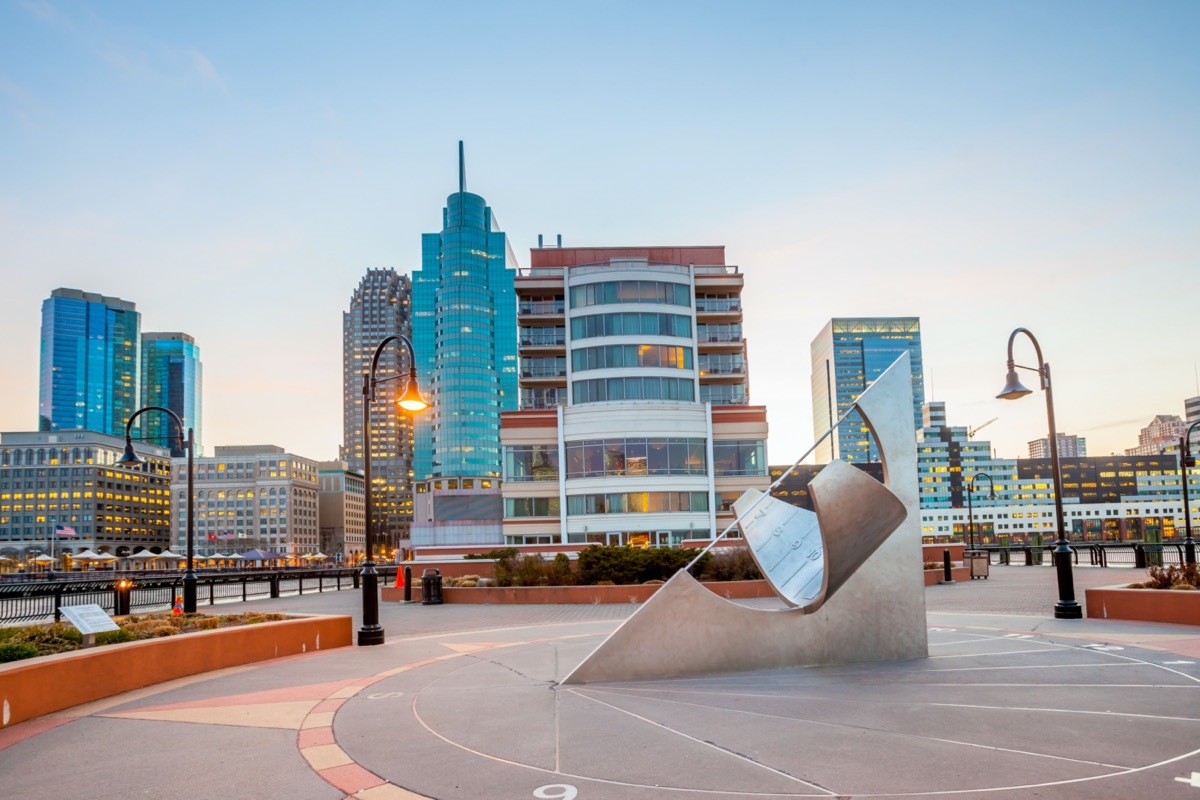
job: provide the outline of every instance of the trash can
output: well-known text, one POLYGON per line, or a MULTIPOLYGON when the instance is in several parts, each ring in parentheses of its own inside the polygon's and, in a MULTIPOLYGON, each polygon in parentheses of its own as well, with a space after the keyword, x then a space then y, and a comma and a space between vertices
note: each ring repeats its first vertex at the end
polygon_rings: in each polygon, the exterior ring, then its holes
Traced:
POLYGON ((422 577, 422 605, 443 604, 442 577, 439 570, 435 568, 428 568, 424 570, 422 577))
POLYGON ((984 551, 969 551, 964 556, 970 569, 970 576, 972 579, 979 578, 987 579, 989 575, 990 561, 990 556, 988 552, 984 551))

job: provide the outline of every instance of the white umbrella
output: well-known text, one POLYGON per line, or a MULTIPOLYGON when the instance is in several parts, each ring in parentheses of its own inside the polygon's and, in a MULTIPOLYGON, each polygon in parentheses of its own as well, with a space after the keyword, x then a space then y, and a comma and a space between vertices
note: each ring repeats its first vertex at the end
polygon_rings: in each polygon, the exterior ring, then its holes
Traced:
POLYGON ((58 560, 48 555, 43 554, 34 558, 33 561, 37 563, 52 563, 58 560))
POLYGON ((68 554, 73 560, 82 560, 86 561, 99 559, 101 557, 99 553, 94 552, 87 548, 85 551, 77 554, 68 554))
POLYGON ((161 557, 160 555, 147 550, 143 550, 128 557, 132 560, 146 560, 148 559, 153 560, 161 557))
POLYGON ((168 549, 158 555, 159 559, 160 558, 171 560, 181 560, 185 558, 185 557, 175 553, 174 553, 168 549))
POLYGON ((119 560, 118 557, 109 553, 101 553, 95 559, 104 562, 110 562, 119 560))
POLYGON ((311 556, 311 560, 325 560, 330 557, 319 551, 317 553, 311 556))
POLYGON ((245 560, 244 556, 235 553, 227 557, 230 560, 245 560))

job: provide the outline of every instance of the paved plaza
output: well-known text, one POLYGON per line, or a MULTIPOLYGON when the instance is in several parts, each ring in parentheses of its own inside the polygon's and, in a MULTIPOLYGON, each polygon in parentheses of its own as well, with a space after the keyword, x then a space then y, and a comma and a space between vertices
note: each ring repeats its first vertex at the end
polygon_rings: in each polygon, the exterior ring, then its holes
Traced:
MULTIPOLYGON (((914 661, 781 670, 629 683, 560 687, 557 682, 637 607, 630 605, 533 606, 381 605, 386 645, 318 652, 194 677, 133 692, 0 730, 0 796, 7 798, 388 798, 765 798, 829 797, 1200 798, 1200 628, 1112 621, 1052 619, 1056 579, 1050 567, 992 567, 991 578, 926 589, 931 657, 914 661)), ((251 603, 255 609, 356 615, 361 595, 340 592, 251 603)), ((1078 599, 1086 587, 1133 581, 1133 570, 1076 568, 1078 599)), ((769 608, 774 600, 745 601, 769 608)))

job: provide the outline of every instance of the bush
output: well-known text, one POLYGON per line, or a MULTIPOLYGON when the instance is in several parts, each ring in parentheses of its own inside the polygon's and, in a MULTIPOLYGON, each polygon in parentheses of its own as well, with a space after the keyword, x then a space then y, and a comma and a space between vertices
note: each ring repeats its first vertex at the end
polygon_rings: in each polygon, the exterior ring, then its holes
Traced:
MULTIPOLYGON (((618 585, 640 584, 650 580, 667 580, 695 557, 695 551, 673 548, 636 549, 625 546, 604 546, 594 545, 580 552, 578 562, 578 574, 579 582, 586 585, 601 585, 605 582, 618 585)), ((703 571, 711 558, 711 554, 705 554, 698 565, 698 570, 703 571)))
POLYGON ((130 632, 124 629, 120 629, 113 631, 107 631, 96 634, 95 641, 96 645, 107 645, 121 643, 130 641, 134 641, 136 637, 130 632))
POLYGON ((509 548, 492 550, 485 553, 466 554, 463 558, 466 560, 499 560, 505 558, 512 558, 516 557, 518 552, 516 548, 509 548))
POLYGON ((718 551, 710 551, 709 557, 701 562, 700 579, 710 581, 738 581, 763 579, 757 563, 748 548, 740 546, 723 548, 718 551))
POLYGON ((27 643, 5 643, 0 645, 0 663, 6 663, 36 657, 40 655, 39 649, 35 646, 27 643))
POLYGON ((1141 585, 1146 588, 1159 589, 1200 589, 1200 572, 1196 564, 1187 564, 1179 566, 1174 565, 1162 566, 1152 566, 1148 571, 1149 579, 1141 585))

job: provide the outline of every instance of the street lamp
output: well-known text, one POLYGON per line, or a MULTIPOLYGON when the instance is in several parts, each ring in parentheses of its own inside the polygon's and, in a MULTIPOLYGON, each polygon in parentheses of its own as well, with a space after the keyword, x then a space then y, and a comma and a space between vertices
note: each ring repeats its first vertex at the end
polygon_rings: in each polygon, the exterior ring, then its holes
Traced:
POLYGON ((994 489, 994 485, 990 475, 984 472, 979 472, 970 479, 968 486, 968 507, 969 515, 968 534, 970 542, 970 549, 975 550, 973 527, 973 513, 972 500, 975 489, 975 481, 979 478, 987 478, 989 485, 989 494, 988 499, 994 501, 996 497, 994 489))
POLYGON ((1007 350, 1008 354, 1006 384, 997 399, 1016 400, 1033 392, 1021 384, 1016 373, 1017 368, 1038 372, 1046 396, 1057 530, 1058 534, 1054 555, 1059 595, 1054 611, 1055 618, 1065 619, 1082 619, 1082 608, 1075 599, 1071 561, 1071 551, 1066 537, 1060 464, 1052 392, 1050 367, 1043 359, 1039 344, 1033 334, 1025 328, 1018 328, 1010 334, 1007 350), (1033 344, 1038 360, 1038 368, 1016 365, 1013 358, 1013 345, 1017 335, 1025 333, 1033 344))
MULTIPOLYGON (((186 567, 182 582, 183 608, 184 613, 197 613, 197 579, 194 569, 194 531, 195 513, 194 490, 194 432, 192 427, 186 428, 187 471, 187 544, 186 567)), ((168 408, 157 406, 147 406, 136 411, 126 420, 126 443, 123 455, 117 460, 117 464, 132 465, 144 463, 144 459, 138 456, 133 448, 131 431, 133 420, 146 411, 159 411, 166 414, 176 422, 182 438, 184 424, 180 417, 168 408)))
POLYGON ((1190 425, 1181 438, 1180 451, 1180 471, 1183 495, 1186 534, 1185 543, 1185 562, 1189 564, 1196 564, 1196 555, 1190 519, 1190 511, 1187 469, 1195 467, 1196 461, 1190 450, 1190 440, 1192 432, 1200 423, 1200 419, 1190 425))
POLYGON ((359 646, 384 644, 384 631, 379 622, 378 574, 375 568, 374 553, 372 484, 371 467, 371 440, 370 407, 375 398, 375 389, 379 383, 406 378, 405 388, 396 402, 402 410, 414 413, 424 410, 430 406, 420 395, 417 382, 414 350, 411 341, 399 333, 387 337, 376 347, 369 370, 364 375, 362 394, 363 456, 365 486, 364 507, 366 523, 365 540, 365 559, 362 565, 361 578, 362 596, 362 626, 358 633, 357 642, 359 646), (403 343, 408 353, 410 366, 407 375, 397 375, 381 379, 374 377, 383 348, 395 340, 403 343))

